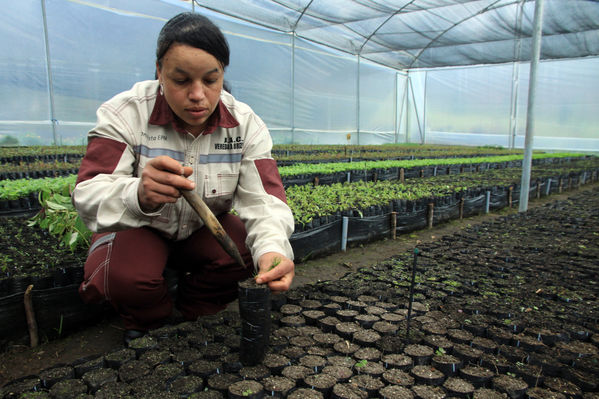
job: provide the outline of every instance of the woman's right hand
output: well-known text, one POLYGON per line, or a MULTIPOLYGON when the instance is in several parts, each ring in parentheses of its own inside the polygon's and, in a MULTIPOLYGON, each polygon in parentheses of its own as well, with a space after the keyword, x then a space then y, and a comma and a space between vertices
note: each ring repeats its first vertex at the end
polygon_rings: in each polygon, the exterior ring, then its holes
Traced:
POLYGON ((176 160, 167 156, 159 156, 150 160, 145 166, 141 175, 141 180, 138 189, 138 199, 141 209, 145 212, 151 212, 156 210, 165 203, 174 203, 181 196, 180 189, 191 190, 195 188, 195 183, 187 179, 193 172, 192 167, 184 167, 176 160))

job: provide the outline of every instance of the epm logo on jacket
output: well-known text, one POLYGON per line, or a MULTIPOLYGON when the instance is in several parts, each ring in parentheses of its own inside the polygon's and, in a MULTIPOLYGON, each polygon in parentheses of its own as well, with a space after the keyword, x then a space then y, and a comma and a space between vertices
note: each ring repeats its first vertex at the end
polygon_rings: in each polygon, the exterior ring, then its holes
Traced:
POLYGON ((225 137, 222 143, 215 143, 215 150, 223 150, 242 149, 243 145, 243 141, 241 137, 239 136, 235 138, 231 137, 225 137))

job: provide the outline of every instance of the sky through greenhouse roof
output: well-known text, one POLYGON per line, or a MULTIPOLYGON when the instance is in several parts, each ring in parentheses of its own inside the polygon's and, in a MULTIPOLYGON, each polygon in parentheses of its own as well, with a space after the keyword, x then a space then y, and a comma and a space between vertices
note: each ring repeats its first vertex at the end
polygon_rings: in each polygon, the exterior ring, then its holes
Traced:
MULTIPOLYGON (((535 0, 200 0, 195 3, 202 7, 276 30, 295 34, 300 38, 321 44, 396 69, 406 69, 505 63, 515 61, 529 61, 531 52, 535 0)), ((541 59, 576 58, 599 55, 599 0, 545 0, 541 59)))

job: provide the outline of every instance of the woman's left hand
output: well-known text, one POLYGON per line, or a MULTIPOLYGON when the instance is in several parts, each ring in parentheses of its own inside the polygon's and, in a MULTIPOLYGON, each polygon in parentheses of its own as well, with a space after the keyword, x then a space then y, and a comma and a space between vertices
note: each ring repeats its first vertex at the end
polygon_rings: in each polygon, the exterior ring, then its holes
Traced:
POLYGON ((277 293, 289 290, 294 276, 294 262, 280 253, 273 252, 269 252, 262 255, 259 260, 259 272, 256 281, 258 284, 267 283, 272 292, 277 293))

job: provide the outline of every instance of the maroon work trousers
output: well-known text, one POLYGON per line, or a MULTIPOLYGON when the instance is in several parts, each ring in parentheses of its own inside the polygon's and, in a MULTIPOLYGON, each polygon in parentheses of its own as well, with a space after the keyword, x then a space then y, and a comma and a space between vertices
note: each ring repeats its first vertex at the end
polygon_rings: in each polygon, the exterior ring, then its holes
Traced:
POLYGON ((164 276, 165 267, 177 270, 179 275, 176 304, 186 320, 195 320, 198 316, 217 313, 237 298, 237 281, 248 278, 254 271, 250 253, 245 244, 247 233, 243 224, 237 216, 226 214, 218 217, 220 222, 237 246, 246 264, 245 269, 237 264, 222 248, 206 227, 201 228, 185 240, 177 241, 168 240, 152 228, 138 228, 109 233, 94 234, 84 269, 84 280, 79 288, 79 293, 86 303, 110 302, 122 318, 126 329, 146 330, 161 326, 172 312, 173 300, 170 296, 164 276))

